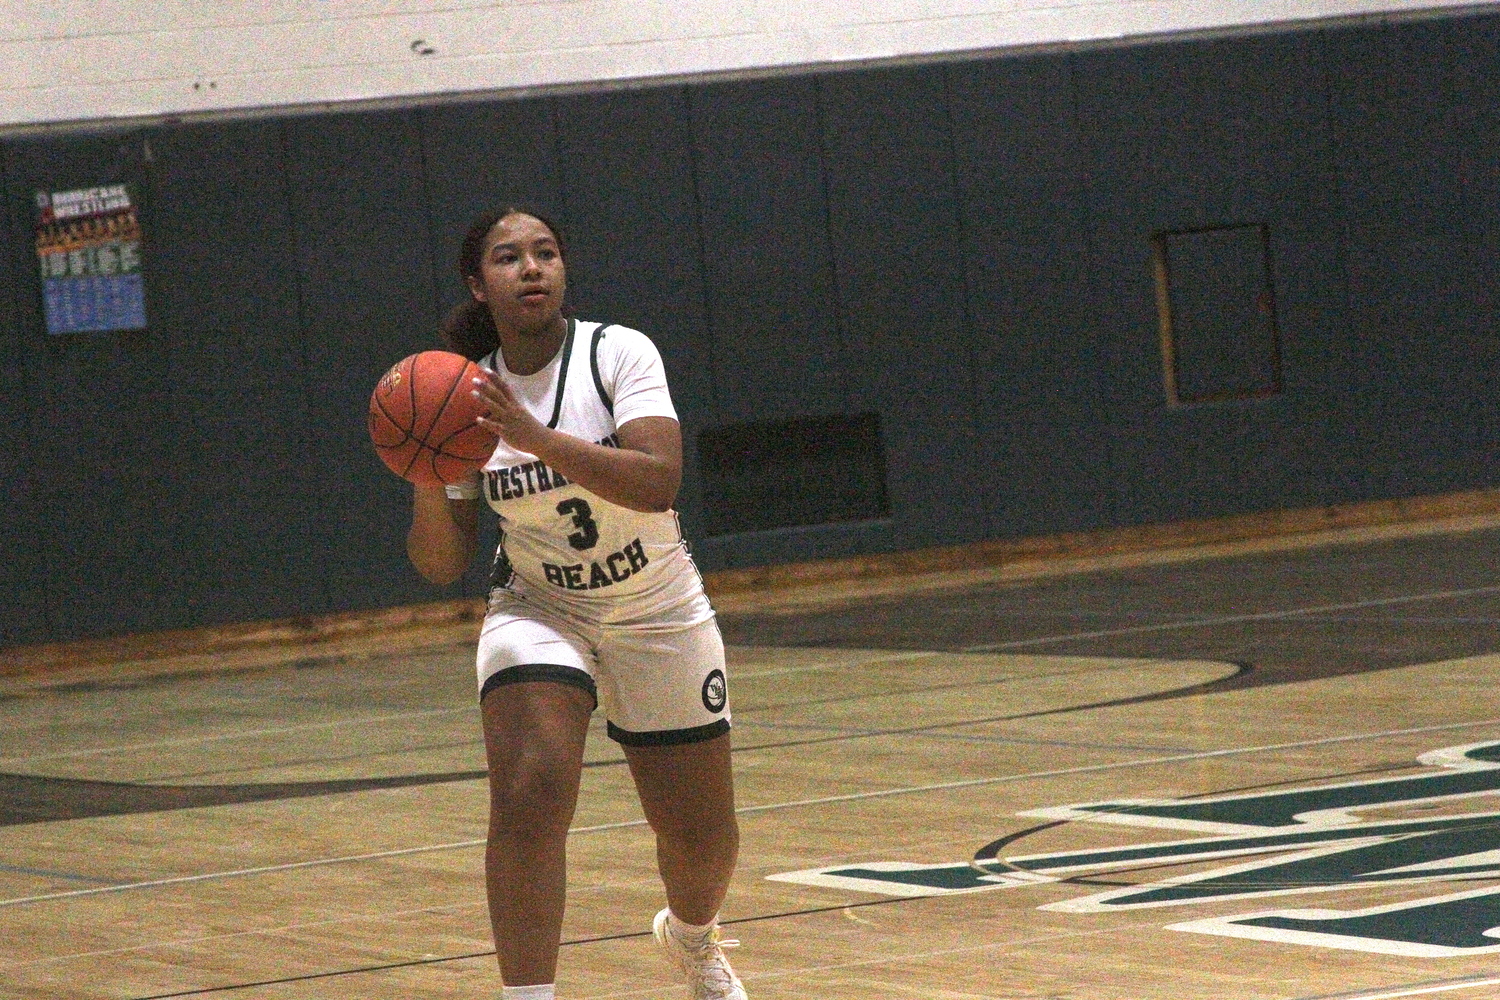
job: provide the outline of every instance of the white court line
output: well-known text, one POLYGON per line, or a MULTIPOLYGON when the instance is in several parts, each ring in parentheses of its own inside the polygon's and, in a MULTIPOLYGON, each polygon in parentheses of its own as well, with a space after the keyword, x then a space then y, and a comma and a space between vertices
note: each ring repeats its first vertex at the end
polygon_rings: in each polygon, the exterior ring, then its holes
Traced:
MULTIPOLYGON (((782 802, 736 808, 736 814, 748 815, 789 809, 1023 781, 1257 753, 1470 728, 1500 725, 1499 718, 1273 744, 1186 753, 1044 771, 1022 773, 782 802)), ((242 877, 353 862, 483 846, 485 839, 466 841, 244 869, 199 874, 0 900, 0 907, 237 877, 242 877)), ((571 829, 569 835, 575 835, 646 826, 645 818, 571 829)))
POLYGON ((261 927, 191 938, 179 938, 87 952, 52 955, 18 961, 0 961, 0 969, 11 970, 26 967, 160 949, 197 947, 208 943, 249 936, 283 934, 295 931, 366 921, 393 921, 408 917, 484 907, 485 902, 476 900, 472 902, 437 905, 373 914, 361 913, 322 920, 268 927, 261 927))
MULTIPOLYGON (((228 733, 111 747, 102 747, 29 757, 0 758, 0 765, 11 765, 182 745, 188 745, 405 719, 472 712, 473 706, 459 708, 436 709, 306 724, 296 726, 228 733)), ((849 661, 831 662, 798 668, 736 673, 736 679, 754 678, 792 673, 839 670, 889 662, 958 655, 949 651, 913 651, 905 653, 882 654, 849 661)), ((888 692, 872 694, 866 697, 885 697, 891 694, 918 693, 950 687, 980 686, 1124 670, 1137 670, 1143 664, 1181 662, 1169 660, 1137 660, 1077 670, 1038 674, 1005 675, 996 679, 919 689, 915 692, 888 692)), ((327 762, 333 760, 366 759, 411 753, 410 748, 269 764, 254 767, 181 774, 173 773, 139 778, 133 783, 178 780, 327 762)), ((460 744, 444 744, 420 749, 448 748, 460 744)), ((746 712, 760 709, 741 709, 746 712)))
MULTIPOLYGON (((954 654, 950 651, 939 650, 897 651, 873 651, 871 656, 850 661, 831 660, 794 667, 783 667, 752 671, 734 671, 733 679, 747 679, 843 669, 885 662, 896 662, 954 654)), ((825 648, 836 650, 856 649, 860 647, 782 647, 772 646, 746 646, 740 647, 759 651, 788 648, 795 648, 803 652, 825 648)))
MULTIPOLYGON (((474 705, 460 707, 423 710, 385 715, 304 724, 293 726, 234 732, 115 746, 99 747, 32 756, 0 758, 0 767, 51 760, 76 758, 188 745, 227 741, 316 730, 471 712, 478 714, 474 705)), ((737 673, 737 677, 746 679, 790 673, 809 672, 861 666, 879 662, 904 660, 953 654, 939 651, 920 651, 906 652, 893 651, 849 662, 813 664, 804 667, 737 673)))
MULTIPOLYGON (((484 846, 487 840, 479 839, 348 856, 342 856, 269 866, 224 871, 113 885, 96 888, 0 900, 0 907, 140 889, 161 887, 227 878, 250 876, 370 860, 484 846)), ((569 835, 645 826, 648 821, 642 819, 570 829, 569 835)))
POLYGON ((1340 743, 1500 724, 1500 718, 1372 733, 1349 735, 1294 742, 1188 753, 1120 762, 1086 765, 1070 768, 925 785, 738 808, 736 813, 747 814, 814 805, 879 798, 901 795, 1072 775, 1143 766, 1147 766, 1340 743))
POLYGON ((1184 629, 1212 625, 1274 620, 1307 615, 1398 605, 1500 592, 1500 584, 1483 587, 1368 600, 1359 602, 1303 608, 1283 611, 1219 617, 1043 637, 962 647, 962 652, 990 652, 1083 639, 1102 638, 1184 629))
MULTIPOLYGON (((1299 616, 1446 599, 1500 592, 1500 584, 1484 587, 1428 593, 1348 603, 1252 614, 1187 620, 1178 622, 1048 636, 963 647, 960 653, 982 653, 1077 640, 1176 630, 1210 625, 1272 620, 1299 616)), ((1 765, 202 743, 276 734, 471 711, 467 707, 438 709, 295 726, 74 751, 30 757, 0 758, 1 765)), ((845 667, 886 660, 911 659, 944 655, 946 651, 892 651, 867 660, 835 665, 845 667)), ((746 678, 829 669, 829 665, 809 665, 805 667, 773 669, 742 674, 746 678)))
MULTIPOLYGON (((981 735, 973 736, 949 732, 943 733, 902 730, 899 735, 917 738, 991 744, 1050 747, 1076 749, 1148 752, 1162 753, 1171 752, 1194 752, 1183 747, 1096 743, 1036 738, 981 735)), ((885 729, 863 729, 823 724, 776 723, 759 720, 736 720, 735 727, 740 728, 754 728, 796 733, 811 733, 853 738, 878 737, 894 734, 885 729)), ((764 747, 748 746, 743 748, 746 752, 760 749, 776 749, 775 745, 764 747)))
POLYGON ((107 747, 101 747, 26 757, 0 758, 0 766, 56 759, 65 759, 121 752, 145 750, 175 746, 190 745, 347 726, 474 711, 473 705, 459 708, 432 709, 378 716, 302 724, 294 726, 262 729, 107 747))
MULTIPOLYGON (((1107 935, 1159 926, 1153 921, 1090 930, 1057 932, 1016 939, 918 952, 903 952, 864 959, 809 967, 802 967, 742 976, 748 984, 792 977, 806 978, 811 975, 824 974, 841 970, 919 961, 943 957, 1034 946, 1044 943, 1107 935)), ((616 998, 659 994, 659 987, 601 994, 594 994, 587 1000, 609 1000, 616 998)))
MULTIPOLYGON (((419 915, 449 913, 466 910, 484 910, 487 904, 481 899, 468 902, 430 905, 406 910, 358 913, 328 919, 235 931, 190 938, 174 938, 88 952, 59 954, 16 961, 0 960, 0 970, 5 970, 106 956, 173 948, 190 948, 235 938, 282 934, 316 928, 363 922, 369 923, 388 922, 419 915)), ((570 885, 567 890, 570 900, 579 894, 606 891, 618 887, 621 883, 606 882, 587 885, 570 885)))
POLYGON ((1486 986, 1500 985, 1500 977, 1491 979, 1400 990, 1395 992, 1386 992, 1367 994, 1340 994, 1337 1000, 1393 1000, 1401 998, 1471 989, 1486 986))

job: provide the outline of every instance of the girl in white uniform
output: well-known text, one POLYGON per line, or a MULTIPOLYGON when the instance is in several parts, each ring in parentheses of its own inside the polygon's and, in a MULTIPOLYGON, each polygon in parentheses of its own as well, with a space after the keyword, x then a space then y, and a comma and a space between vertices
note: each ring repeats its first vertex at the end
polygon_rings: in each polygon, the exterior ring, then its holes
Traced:
POLYGON ((443 331, 451 349, 477 360, 486 373, 472 388, 490 411, 480 422, 500 436, 494 455, 471 480, 445 488, 415 487, 408 553, 415 567, 432 582, 449 583, 464 574, 474 551, 481 500, 500 514, 501 539, 476 663, 492 794, 485 881, 506 1000, 552 1000, 564 902, 566 837, 576 803, 589 715, 602 702, 610 736, 621 744, 652 830, 668 903, 653 922, 656 941, 687 979, 694 1000, 744 1000, 744 990, 725 958, 716 918, 735 864, 738 843, 729 755, 730 718, 722 641, 672 508, 681 478, 681 436, 658 352, 639 331, 564 317, 565 254, 556 228, 533 212, 508 209, 476 219, 465 240, 459 266, 474 299, 448 318, 443 331))

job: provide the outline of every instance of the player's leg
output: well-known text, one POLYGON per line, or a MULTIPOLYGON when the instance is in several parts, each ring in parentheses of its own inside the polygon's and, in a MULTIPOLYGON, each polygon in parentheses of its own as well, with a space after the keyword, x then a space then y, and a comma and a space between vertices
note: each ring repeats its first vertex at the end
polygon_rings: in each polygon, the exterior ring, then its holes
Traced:
POLYGON ((597 650, 598 691, 609 720, 609 735, 623 747, 647 819, 656 837, 658 862, 673 913, 689 923, 706 924, 717 914, 736 861, 738 846, 730 752, 730 715, 723 644, 716 622, 711 619, 675 629, 612 628, 603 631, 597 650))
POLYGON ((737 942, 722 941, 716 923, 735 866, 739 841, 732 780, 727 689, 722 641, 715 623, 711 620, 672 632, 608 633, 599 650, 600 693, 610 719, 609 732, 623 747, 647 819, 655 835, 657 859, 670 905, 657 915, 653 929, 659 945, 685 976, 694 1000, 744 1000, 746 994, 723 951, 737 942))
POLYGON ((480 637, 478 664, 490 791, 490 817, 486 855, 486 888, 497 953, 505 985, 512 987, 554 983, 565 901, 567 836, 576 804, 589 717, 597 701, 586 643, 564 624, 502 613, 493 607, 480 637))
POLYGON ((578 687, 543 680, 495 687, 482 702, 490 788, 490 817, 485 862, 487 899, 504 983, 515 986, 554 982, 565 901, 567 836, 577 799, 588 719, 593 707, 592 695, 578 687))
POLYGON ((738 845, 730 762, 730 735, 726 732, 702 741, 654 746, 625 746, 625 752, 648 820, 656 836, 657 858, 669 905, 655 916, 653 934, 664 953, 684 977, 694 1000, 746 1000, 746 993, 724 951, 739 942, 722 939, 718 926, 719 910, 735 867, 738 845))
POLYGON ((730 757, 730 735, 723 733, 704 741, 656 746, 624 746, 624 751, 647 819, 656 837, 657 860, 671 911, 687 924, 706 925, 717 916, 735 866, 739 845, 730 757))

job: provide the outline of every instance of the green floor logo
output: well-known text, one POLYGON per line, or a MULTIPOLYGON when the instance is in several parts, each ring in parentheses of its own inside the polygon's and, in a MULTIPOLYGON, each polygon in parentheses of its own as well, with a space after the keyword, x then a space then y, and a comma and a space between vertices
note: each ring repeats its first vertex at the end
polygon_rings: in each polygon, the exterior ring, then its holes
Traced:
MULTIPOLYGON (((1235 863, 1179 877, 1143 882, 1045 905, 1044 910, 1086 914, 1410 883, 1500 878, 1500 812, 1456 812, 1467 800, 1500 792, 1500 745, 1500 741, 1442 749, 1422 755, 1418 762, 1440 770, 1413 776, 1262 793, 1167 801, 1119 800, 1025 811, 1021 816, 1191 831, 1208 836, 1111 848, 997 858, 991 844, 969 862, 932 865, 885 862, 788 873, 772 879, 909 896, 982 891, 1093 874, 1137 872, 1176 863, 1230 861, 1235 863), (1449 813, 1415 819, 1361 821, 1360 810, 1419 805, 1449 813)), ((1500 888, 1487 887, 1361 910, 1275 909, 1171 924, 1173 930, 1420 957, 1471 955, 1500 951, 1500 888)))

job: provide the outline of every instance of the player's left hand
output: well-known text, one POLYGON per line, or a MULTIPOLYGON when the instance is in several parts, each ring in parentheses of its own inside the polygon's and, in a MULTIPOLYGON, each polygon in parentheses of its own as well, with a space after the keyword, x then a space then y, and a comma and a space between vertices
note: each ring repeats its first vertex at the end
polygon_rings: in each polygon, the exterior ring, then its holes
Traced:
POLYGON ((488 407, 488 415, 476 418, 478 423, 503 439, 514 448, 535 454, 548 429, 520 403, 496 373, 487 370, 482 378, 474 378, 474 395, 488 407))

